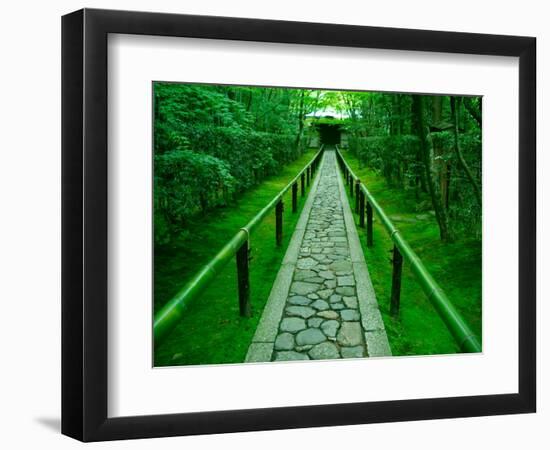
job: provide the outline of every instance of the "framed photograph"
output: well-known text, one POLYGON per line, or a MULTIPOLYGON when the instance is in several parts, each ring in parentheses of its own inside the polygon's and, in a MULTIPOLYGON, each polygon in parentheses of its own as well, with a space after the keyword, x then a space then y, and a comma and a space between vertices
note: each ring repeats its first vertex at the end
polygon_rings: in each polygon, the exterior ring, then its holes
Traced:
POLYGON ((94 441, 536 412, 535 285, 536 244, 535 145, 536 39, 524 37, 232 18, 83 9, 62 17, 62 289, 62 433, 83 441, 94 441))

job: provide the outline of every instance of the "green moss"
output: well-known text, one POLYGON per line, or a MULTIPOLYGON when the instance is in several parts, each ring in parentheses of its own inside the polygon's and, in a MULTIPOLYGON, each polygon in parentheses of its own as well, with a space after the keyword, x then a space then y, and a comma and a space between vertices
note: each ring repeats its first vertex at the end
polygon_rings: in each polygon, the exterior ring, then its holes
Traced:
MULTIPOLYGON (((290 190, 285 197, 283 246, 275 246, 275 213, 270 214, 251 235, 250 289, 251 293, 252 318, 239 317, 235 263, 229 263, 222 272, 202 294, 190 304, 183 319, 162 344, 155 348, 155 366, 236 363, 243 361, 259 320, 305 200, 299 195, 298 213, 292 214, 291 195, 290 190)), ((209 261, 224 244, 271 200, 303 167, 316 153, 311 149, 292 163, 284 167, 279 174, 268 178, 258 186, 243 194, 236 205, 215 211, 197 219, 187 227, 187 232, 169 245, 155 248, 154 304, 156 312, 205 264, 209 261)))
MULTIPOLYGON (((419 212, 419 206, 429 204, 429 197, 416 198, 414 191, 389 187, 383 178, 370 169, 362 166, 354 156, 344 151, 344 157, 354 172, 365 184, 414 250, 472 329, 481 340, 482 312, 481 241, 469 236, 459 236, 451 243, 442 243, 439 237, 439 229, 434 216, 425 211, 419 212)), ((366 245, 366 234, 359 229, 359 234, 393 354, 398 355, 421 355, 455 353, 459 350, 452 336, 418 284, 408 265, 404 264, 399 318, 395 319, 389 315, 392 270, 391 259, 392 243, 385 229, 375 217, 373 234, 374 246, 369 249, 366 245)), ((352 206, 355 201, 350 199, 352 206)))

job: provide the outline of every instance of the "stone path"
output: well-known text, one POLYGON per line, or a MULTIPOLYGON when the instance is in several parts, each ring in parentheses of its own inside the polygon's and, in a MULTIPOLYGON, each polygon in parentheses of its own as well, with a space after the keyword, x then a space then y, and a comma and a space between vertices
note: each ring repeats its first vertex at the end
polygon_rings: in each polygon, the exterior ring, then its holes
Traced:
POLYGON ((350 358, 391 355, 385 332, 349 205, 338 170, 334 151, 326 150, 322 164, 301 217, 302 227, 298 224, 252 344, 247 355, 247 362, 350 358))

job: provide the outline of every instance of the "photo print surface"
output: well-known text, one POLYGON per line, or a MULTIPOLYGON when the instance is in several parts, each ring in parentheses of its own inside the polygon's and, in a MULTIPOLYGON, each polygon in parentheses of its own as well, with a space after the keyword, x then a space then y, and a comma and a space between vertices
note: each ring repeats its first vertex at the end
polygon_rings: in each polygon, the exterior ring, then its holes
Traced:
POLYGON ((228 364, 450 354, 481 351, 482 319, 482 97, 199 84, 174 82, 153 82, 154 231, 153 358, 154 367, 214 364, 228 364))

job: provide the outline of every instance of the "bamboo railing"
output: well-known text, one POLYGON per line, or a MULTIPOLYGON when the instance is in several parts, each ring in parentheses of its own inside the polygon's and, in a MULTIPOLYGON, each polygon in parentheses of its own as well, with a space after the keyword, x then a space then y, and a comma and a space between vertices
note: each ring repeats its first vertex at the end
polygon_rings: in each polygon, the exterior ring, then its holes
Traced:
POLYGON ((392 222, 367 188, 353 172, 343 157, 337 145, 336 154, 342 173, 350 191, 350 195, 355 197, 355 210, 359 215, 359 226, 364 226, 366 217, 367 247, 371 247, 373 243, 373 211, 376 213, 394 244, 393 253, 393 268, 390 313, 395 316, 399 309, 402 265, 403 259, 409 263, 411 270, 424 292, 451 333, 461 350, 465 352, 481 352, 481 346, 476 335, 472 331, 441 288, 433 278, 420 259, 392 222))
POLYGON ((231 259, 236 255, 240 315, 245 316, 250 316, 249 273, 249 245, 250 235, 270 212, 275 208, 276 218, 275 236, 277 246, 282 245, 283 229, 283 196, 292 189, 292 211, 297 213, 298 184, 300 184, 301 195, 305 196, 306 189, 310 184, 321 160, 323 145, 318 152, 304 167, 267 205, 230 239, 218 253, 203 267, 196 274, 155 316, 153 328, 155 346, 176 326, 188 304, 197 297, 222 270, 231 259))

